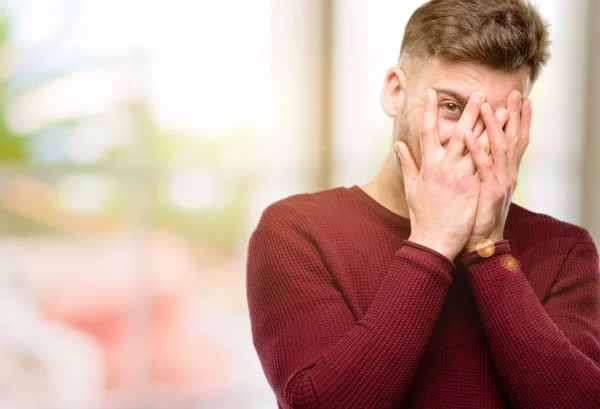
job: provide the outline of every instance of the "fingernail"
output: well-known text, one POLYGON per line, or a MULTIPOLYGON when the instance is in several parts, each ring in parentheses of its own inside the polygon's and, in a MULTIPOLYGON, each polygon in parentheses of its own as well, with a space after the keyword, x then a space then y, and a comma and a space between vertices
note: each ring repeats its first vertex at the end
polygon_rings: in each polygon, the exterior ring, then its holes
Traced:
POLYGON ((426 96, 427 100, 431 101, 432 100, 435 98, 435 91, 431 88, 427 88, 426 92, 426 96))
POLYGON ((483 92, 478 91, 473 94, 473 101, 477 102, 481 102, 484 99, 485 95, 483 92))
POLYGON ((521 95, 520 92, 516 91, 518 92, 513 93, 513 97, 515 100, 519 100, 521 99, 521 95))
POLYGON ((491 111, 491 107, 489 103, 485 102, 482 106, 481 109, 487 112, 491 111))

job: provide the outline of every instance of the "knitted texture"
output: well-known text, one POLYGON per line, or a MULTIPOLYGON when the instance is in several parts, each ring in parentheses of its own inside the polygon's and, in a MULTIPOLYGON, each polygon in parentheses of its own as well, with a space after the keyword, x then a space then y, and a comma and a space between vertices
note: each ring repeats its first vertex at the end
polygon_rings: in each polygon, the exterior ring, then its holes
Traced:
POLYGON ((247 295, 254 344, 267 379, 276 396, 279 408, 367 409, 372 408, 600 408, 600 270, 598 252, 587 230, 511 204, 503 241, 496 243, 493 255, 484 258, 476 252, 462 253, 453 261, 431 249, 409 241, 410 222, 382 206, 356 185, 290 196, 267 206, 249 240, 247 260, 247 295))

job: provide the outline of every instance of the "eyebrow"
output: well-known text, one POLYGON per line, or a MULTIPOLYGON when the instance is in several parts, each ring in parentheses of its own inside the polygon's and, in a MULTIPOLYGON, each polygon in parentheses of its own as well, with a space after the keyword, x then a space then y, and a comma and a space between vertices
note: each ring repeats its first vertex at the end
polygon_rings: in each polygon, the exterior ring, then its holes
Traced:
POLYGON ((445 94, 455 99, 463 108, 467 105, 470 96, 466 96, 459 93, 451 89, 437 86, 432 86, 431 88, 435 90, 438 94, 445 94))

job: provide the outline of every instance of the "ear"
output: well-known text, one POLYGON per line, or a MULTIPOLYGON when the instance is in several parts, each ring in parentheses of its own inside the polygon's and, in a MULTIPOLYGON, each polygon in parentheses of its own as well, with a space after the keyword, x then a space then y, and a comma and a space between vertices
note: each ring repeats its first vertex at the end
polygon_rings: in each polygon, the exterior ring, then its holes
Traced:
POLYGON ((388 71, 386 75, 382 91, 381 98, 382 107, 387 115, 395 119, 400 112, 400 110, 405 93, 407 83, 406 76, 403 69, 398 67, 391 67, 388 71))

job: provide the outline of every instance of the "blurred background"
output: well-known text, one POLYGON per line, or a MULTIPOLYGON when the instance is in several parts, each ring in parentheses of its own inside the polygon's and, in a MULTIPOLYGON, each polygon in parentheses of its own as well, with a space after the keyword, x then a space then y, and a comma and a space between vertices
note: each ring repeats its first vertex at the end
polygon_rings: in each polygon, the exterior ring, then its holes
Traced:
MULTIPOLYGON (((396 64, 405 22, 422 0, 0 0, 0 409, 141 408, 276 409, 276 405, 253 349, 245 295, 245 267, 247 242, 265 206, 288 195, 368 182, 377 172, 391 146, 391 121, 380 109, 379 94, 387 68, 396 64)), ((514 202, 584 227, 600 242, 600 113, 600 30, 590 22, 600 20, 600 0, 537 0, 541 13, 552 23, 552 60, 533 89, 534 119, 532 141, 522 165, 520 183, 514 202)))

